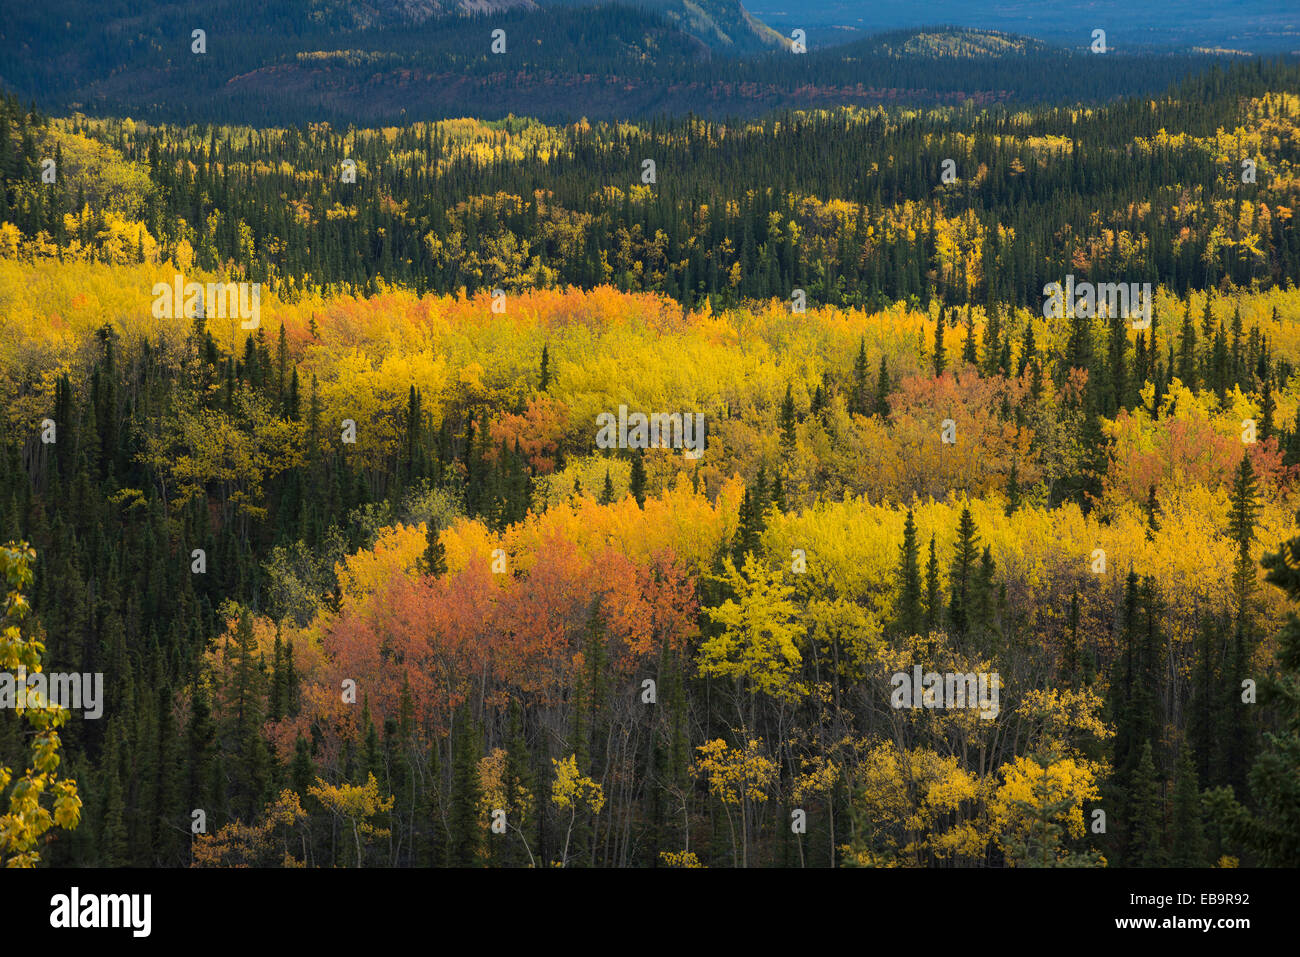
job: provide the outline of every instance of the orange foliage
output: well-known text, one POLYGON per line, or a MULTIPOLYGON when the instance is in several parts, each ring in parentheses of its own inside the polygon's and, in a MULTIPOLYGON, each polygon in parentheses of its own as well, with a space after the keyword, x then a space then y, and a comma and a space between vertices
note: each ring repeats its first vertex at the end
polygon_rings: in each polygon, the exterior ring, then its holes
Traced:
POLYGON ((526 410, 522 415, 506 413, 490 425, 492 445, 487 454, 493 461, 503 444, 509 449, 515 449, 516 442, 538 474, 548 474, 554 471, 558 449, 566 431, 567 421, 567 410, 564 404, 544 394, 538 394, 531 399, 526 410))

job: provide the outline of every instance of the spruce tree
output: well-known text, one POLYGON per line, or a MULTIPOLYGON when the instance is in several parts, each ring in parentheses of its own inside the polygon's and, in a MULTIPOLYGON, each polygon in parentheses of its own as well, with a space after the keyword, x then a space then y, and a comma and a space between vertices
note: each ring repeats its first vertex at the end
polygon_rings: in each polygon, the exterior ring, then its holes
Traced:
POLYGON ((1013 456, 1009 473, 1007 491, 1007 503, 1005 507, 1005 514, 1009 517, 1015 513, 1020 506, 1021 496, 1018 473, 1017 461, 1013 456))
POLYGON ((1185 313, 1181 335, 1176 370, 1177 376, 1185 387, 1192 391, 1196 391, 1198 384, 1196 349, 1196 330, 1191 318, 1191 305, 1189 300, 1185 313))
MULTIPOLYGON (((1263 734, 1263 746, 1249 773, 1249 786, 1257 811, 1244 822, 1243 835, 1263 866, 1300 868, 1300 619, 1290 610, 1277 637, 1276 665, 1260 682, 1263 703, 1273 709, 1277 718, 1276 729, 1263 734)), ((1277 552, 1267 555, 1262 563, 1267 572, 1265 580, 1284 592, 1293 603, 1300 602, 1300 536, 1284 542, 1277 552)))
POLYGON ((932 533, 929 545, 929 549, 926 573, 925 630, 927 635, 941 626, 943 597, 940 589, 935 537, 932 533))
POLYGON ((944 334, 946 319, 942 308, 938 315, 934 340, 933 359, 933 366, 935 378, 942 376, 947 366, 947 361, 944 340, 944 334))
POLYGON ((453 759, 451 801, 447 839, 448 865, 454 867, 470 867, 478 865, 482 839, 482 830, 479 814, 480 791, 478 763, 481 757, 480 731, 467 706, 463 707, 458 716, 452 736, 453 759))
POLYGON ((922 598, 918 548, 913 511, 909 509, 905 521, 899 571, 899 594, 895 627, 902 636, 920 634, 925 626, 922 598))
POLYGON ((890 412, 889 397, 891 390, 891 386, 886 357, 882 354, 877 382, 874 411, 876 415, 883 419, 887 418, 890 412))
POLYGON ((1056 750, 1048 749, 1027 756, 1040 774, 1034 773, 1029 798, 1015 798, 1010 802, 1018 818, 1028 826, 1007 838, 1007 856, 1016 866, 1029 868, 1094 867, 1103 866, 1100 854, 1094 850, 1074 851, 1068 845, 1065 827, 1060 823, 1075 806, 1068 795, 1055 797, 1049 769, 1062 758, 1056 750))
POLYGON ((1251 705, 1241 702, 1242 679, 1248 678, 1256 644, 1253 609, 1256 586, 1256 567, 1251 555, 1258 509, 1257 487, 1249 453, 1244 453, 1233 484, 1229 514, 1229 532, 1237 547, 1232 579, 1235 610, 1233 631, 1224 665, 1222 700, 1224 731, 1219 740, 1223 751, 1224 782, 1241 794, 1254 745, 1251 705))
POLYGON ((1155 768, 1151 743, 1148 739, 1143 744, 1132 782, 1129 806, 1128 848, 1127 861, 1131 866, 1148 867, 1158 867, 1164 865, 1164 817, 1160 783, 1155 768))
POLYGON ((638 448, 632 456, 629 491, 640 507, 644 507, 646 492, 646 474, 644 462, 644 451, 638 448))
POLYGON ((1260 441, 1265 441, 1274 435, 1275 426, 1276 402, 1273 395, 1271 376, 1266 376, 1263 381, 1261 396, 1261 420, 1257 435, 1260 441))
POLYGON ((427 525, 426 536, 426 547, 422 559, 423 570, 427 574, 437 577, 445 574, 447 570, 445 548, 442 544, 438 527, 432 521, 427 525))
POLYGON ((264 718, 265 682, 256 652, 251 613, 245 610, 240 613, 232 649, 233 663, 232 687, 228 694, 234 708, 232 738, 238 757, 235 785, 235 810, 244 821, 250 821, 264 804, 269 783, 269 752, 261 731, 264 718))
POLYGON ((978 368, 978 357, 974 319, 968 307, 965 320, 966 333, 963 345, 962 358, 964 364, 978 368))
POLYGON ((978 539, 974 522, 968 507, 964 507, 959 522, 957 543, 949 574, 949 592, 948 621, 955 637, 963 638, 967 635, 970 622, 971 607, 979 559, 978 539))
POLYGON ((782 462, 787 468, 793 462, 797 449, 797 421, 791 386, 787 384, 787 389, 782 403, 779 422, 779 426, 781 434, 782 462))
POLYGON ((1202 816, 1202 803, 1197 774, 1190 747, 1185 739, 1180 746, 1172 799, 1171 844, 1171 867, 1206 867, 1204 828, 1202 816))

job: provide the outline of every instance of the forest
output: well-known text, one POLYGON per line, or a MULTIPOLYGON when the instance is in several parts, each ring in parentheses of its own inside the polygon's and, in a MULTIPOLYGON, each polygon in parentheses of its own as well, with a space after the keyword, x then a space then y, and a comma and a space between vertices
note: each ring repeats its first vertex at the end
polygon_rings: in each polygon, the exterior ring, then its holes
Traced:
POLYGON ((1122 44, 1093 54, 1090 22, 1079 22, 1074 42, 1059 45, 997 32, 940 28, 896 31, 795 53, 791 31, 779 34, 752 17, 737 0, 543 1, 540 6, 504 0, 476 0, 477 15, 434 17, 418 22, 371 12, 375 7, 429 9, 428 2, 309 0, 51 0, 42 6, 9 10, 0 33, 0 87, 64 115, 79 111, 169 123, 271 126, 327 122, 369 127, 471 116, 492 121, 523 115, 558 124, 582 117, 611 122, 691 114, 718 120, 837 105, 905 104, 919 106, 1003 103, 1105 103, 1122 96, 1159 95, 1173 82, 1246 61, 1238 50, 1196 48, 1156 49, 1122 44))
POLYGON ((1201 72, 1161 93, 1088 106, 840 107, 724 122, 691 117, 632 123, 448 120, 385 127, 177 125, 41 113, 5 95, 0 123, 0 574, 8 580, 0 658, 7 670, 103 674, 103 717, 50 708, 0 708, 0 864, 170 867, 1028 867, 1297 866, 1300 857, 1300 536, 1293 493, 1300 470, 1300 244, 1292 215, 1300 198, 1300 67, 1281 59, 1201 72), (704 416, 704 449, 599 447, 597 421, 622 409, 704 416), (1152 318, 1044 310, 1046 284, 1078 280, 1153 284, 1152 318), (897 677, 914 672, 996 677, 997 710, 897 705, 897 677), (160 316, 156 285, 260 283, 257 319, 195 307, 160 316))

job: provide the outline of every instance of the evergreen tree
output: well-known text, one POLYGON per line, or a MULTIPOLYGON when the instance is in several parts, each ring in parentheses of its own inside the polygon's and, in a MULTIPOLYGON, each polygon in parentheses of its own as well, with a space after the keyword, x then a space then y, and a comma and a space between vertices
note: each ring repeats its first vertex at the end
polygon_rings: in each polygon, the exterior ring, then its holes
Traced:
POLYGON ((1175 867, 1206 867, 1204 828, 1201 797, 1196 770, 1190 747, 1184 739, 1180 747, 1172 801, 1171 841, 1172 849, 1170 864, 1175 867))
POLYGON ((1145 512, 1147 521, 1146 538, 1153 541, 1155 534, 1159 532, 1161 528, 1157 515, 1159 508, 1156 487, 1153 483, 1148 489, 1148 494, 1145 512))
POLYGON ((886 357, 882 354, 878 375, 876 391, 874 413, 882 419, 887 418, 890 412, 889 397, 891 390, 891 386, 886 357))
POLYGON ((629 491, 640 507, 644 507, 646 494, 646 473, 644 463, 644 451, 638 448, 632 456, 629 491))
POLYGON ((1261 395, 1261 420, 1258 432, 1259 441, 1265 441, 1274 435, 1275 429, 1276 402, 1273 395, 1271 377, 1266 376, 1263 381, 1261 395))
POLYGON ((1132 866, 1157 867, 1164 865, 1164 816, 1160 788, 1155 769, 1151 741, 1143 742, 1141 755, 1135 770, 1130 807, 1131 821, 1128 829, 1129 845, 1128 861, 1132 866))
POLYGON ((909 636, 921 633, 925 626, 920 577, 919 556, 913 512, 909 509, 905 522, 899 570, 899 586, 898 612, 895 626, 901 635, 909 636))
POLYGON ((482 829, 479 817, 480 790, 478 764, 481 754, 480 731, 467 708, 462 708, 453 731, 452 740, 453 757, 451 803, 447 834, 448 865, 454 867, 478 866, 482 840, 482 829))
POLYGON ((1233 484, 1229 514, 1229 532, 1237 547, 1232 580, 1235 611, 1233 632, 1224 666, 1222 708, 1224 731, 1219 740, 1223 751, 1224 782, 1240 794, 1254 747, 1251 706, 1241 701, 1242 680, 1248 677, 1256 643, 1252 611, 1256 585, 1256 567, 1251 555, 1258 509, 1257 486, 1249 454, 1244 453, 1233 484))
POLYGON ((978 367, 978 358, 974 320, 968 308, 965 319, 966 333, 963 345, 962 359, 964 364, 974 367, 978 367))
POLYGON ((434 523, 430 522, 426 532, 426 547, 422 561, 425 573, 436 577, 446 574, 447 569, 445 548, 441 542, 440 531, 434 523))
POLYGON ((779 426, 781 434, 781 445, 784 465, 788 468, 793 461, 797 451, 797 424, 795 408, 791 387, 787 384, 787 389, 782 403, 779 421, 779 426))
POLYGON ((1185 387, 1193 391, 1198 388, 1198 380, 1196 354, 1196 331, 1191 319, 1191 305, 1189 300, 1185 313, 1181 335, 1177 363, 1177 376, 1185 387))
POLYGON ((964 506, 959 523, 957 543, 949 574, 949 592, 948 621, 955 637, 964 638, 968 633, 972 602, 976 585, 977 565, 979 558, 978 539, 973 519, 968 508, 964 506))
POLYGON ((944 332, 946 321, 944 313, 941 308, 937 319, 933 352, 933 363, 934 373, 936 377, 942 376, 947 366, 947 362, 944 341, 944 332))
POLYGON ((266 802, 269 779, 269 753, 261 732, 264 716, 263 702, 265 698, 264 677, 255 654, 256 648, 251 615, 245 609, 239 616, 232 652, 233 656, 232 687, 229 694, 234 708, 232 738, 238 757, 235 782, 236 808, 243 821, 250 821, 266 802))
MULTIPOLYGON (((1241 828, 1245 842, 1252 848, 1262 866, 1300 867, 1300 619, 1290 610, 1278 635, 1276 667, 1260 683, 1264 702, 1275 710, 1278 718, 1276 729, 1263 734, 1263 746, 1249 773, 1249 786, 1257 811, 1241 828)), ((1300 601, 1300 536, 1287 541, 1263 560, 1267 582, 1282 590, 1293 603, 1300 601)))
POLYGON ((925 629, 927 634, 940 627, 943 602, 943 597, 940 589, 935 537, 932 533, 929 545, 929 550, 926 573, 925 629))

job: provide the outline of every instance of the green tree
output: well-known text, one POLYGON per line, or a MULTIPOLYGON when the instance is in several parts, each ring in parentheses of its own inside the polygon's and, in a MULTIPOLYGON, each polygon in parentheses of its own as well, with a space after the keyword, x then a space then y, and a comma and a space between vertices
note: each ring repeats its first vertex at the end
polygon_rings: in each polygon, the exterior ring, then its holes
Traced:
MULTIPOLYGON (((1300 619, 1293 611, 1288 613, 1277 639, 1277 667, 1260 681, 1264 702, 1274 708, 1279 720, 1277 730, 1264 733, 1264 745, 1249 773, 1249 787, 1258 811, 1243 824, 1244 838, 1264 866, 1300 867, 1300 619)), ((1265 557, 1266 581, 1282 590, 1294 602, 1300 602, 1300 536, 1284 542, 1277 551, 1265 557)))
POLYGON ((629 490, 639 506, 644 507, 646 495, 646 485, 647 479, 644 461, 644 451, 638 448, 632 457, 629 490))
POLYGON ((1154 764, 1151 741, 1143 742, 1141 756, 1137 765, 1131 787, 1130 801, 1128 805, 1130 818, 1127 829, 1129 850, 1128 861, 1131 865, 1145 867, 1158 867, 1164 864, 1164 815, 1159 782, 1154 764))
POLYGON ((452 774, 451 811, 448 823, 448 865, 455 867, 479 866, 482 837, 482 830, 479 818, 480 790, 478 763, 481 756, 480 731, 467 708, 462 708, 452 735, 452 774))
POLYGON ((967 635, 970 622, 971 607, 974 594, 979 556, 978 538, 974 522, 968 507, 964 507, 959 522, 957 543, 949 574, 949 594, 948 621, 955 636, 961 638, 967 635))
POLYGON ((899 569, 899 593, 895 624, 900 634, 908 636, 921 633, 925 625, 919 562, 919 555, 913 511, 909 508, 905 522, 899 569))
POLYGON ((926 635, 940 627, 943 604, 943 597, 940 588, 935 536, 931 534, 926 571, 925 626, 926 635))
POLYGON ((1172 848, 1171 865, 1177 867, 1201 867, 1206 865, 1203 813, 1197 774, 1190 747, 1185 739, 1180 746, 1172 802, 1171 841, 1172 848))

